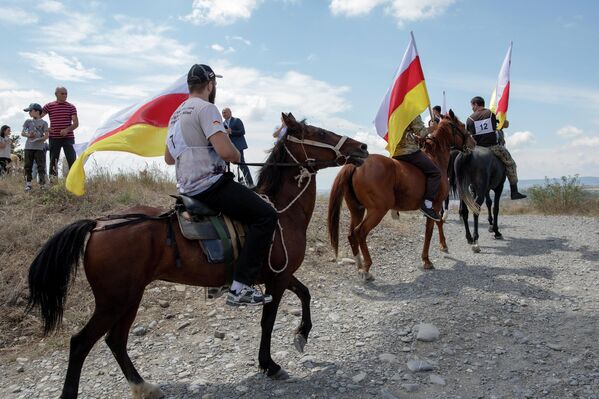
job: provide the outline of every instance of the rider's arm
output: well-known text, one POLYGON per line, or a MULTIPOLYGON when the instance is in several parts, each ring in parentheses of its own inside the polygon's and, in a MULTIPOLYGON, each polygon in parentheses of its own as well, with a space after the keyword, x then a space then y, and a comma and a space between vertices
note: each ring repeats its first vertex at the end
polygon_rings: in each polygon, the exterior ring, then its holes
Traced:
POLYGON ((167 146, 165 149, 164 159, 167 164, 169 165, 173 165, 175 164, 175 160, 171 154, 167 146))
POLYGON ((226 132, 220 131, 209 137, 209 140, 212 145, 217 153, 224 161, 236 163, 240 162, 240 153, 232 143, 226 132))

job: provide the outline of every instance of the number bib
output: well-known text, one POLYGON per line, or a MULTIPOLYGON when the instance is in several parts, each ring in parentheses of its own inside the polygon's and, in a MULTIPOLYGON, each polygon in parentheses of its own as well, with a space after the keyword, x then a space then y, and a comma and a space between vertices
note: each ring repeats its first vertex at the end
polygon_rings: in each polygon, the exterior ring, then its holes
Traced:
POLYGON ((475 132, 476 135, 481 134, 493 133, 494 131, 491 118, 481 120, 477 121, 472 121, 474 122, 475 132))

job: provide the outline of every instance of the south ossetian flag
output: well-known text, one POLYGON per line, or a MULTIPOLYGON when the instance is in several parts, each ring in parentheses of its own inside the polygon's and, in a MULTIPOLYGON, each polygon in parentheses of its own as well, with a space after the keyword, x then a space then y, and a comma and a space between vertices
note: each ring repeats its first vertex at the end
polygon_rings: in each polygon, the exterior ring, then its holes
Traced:
POLYGON ((387 141, 386 148, 392 156, 408 125, 429 106, 430 102, 418 53, 416 47, 413 33, 411 39, 391 85, 382 102, 374 121, 375 127, 378 135, 387 141))
POLYGON ((489 109, 496 114, 497 120, 497 129, 501 129, 506 119, 509 103, 510 81, 510 73, 512 49, 513 44, 511 42, 501 68, 498 78, 497 84, 492 94, 489 109))
POLYGON ((186 78, 186 74, 163 91, 139 103, 121 110, 112 116, 100 127, 96 131, 94 135, 90 140, 88 145, 72 166, 66 179, 66 188, 74 194, 79 196, 84 194, 85 177, 84 166, 86 159, 96 151, 120 151, 132 153, 142 156, 151 157, 164 155, 167 129, 170 117, 180 104, 188 98, 189 93, 186 78))

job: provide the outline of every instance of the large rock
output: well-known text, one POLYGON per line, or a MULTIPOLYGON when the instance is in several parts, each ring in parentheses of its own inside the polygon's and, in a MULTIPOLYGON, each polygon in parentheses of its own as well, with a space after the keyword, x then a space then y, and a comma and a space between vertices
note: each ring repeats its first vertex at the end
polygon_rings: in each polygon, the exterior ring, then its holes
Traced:
POLYGON ((417 336, 416 335, 417 340, 426 342, 430 342, 434 341, 438 339, 440 334, 436 326, 426 323, 421 323, 416 327, 418 331, 417 336))

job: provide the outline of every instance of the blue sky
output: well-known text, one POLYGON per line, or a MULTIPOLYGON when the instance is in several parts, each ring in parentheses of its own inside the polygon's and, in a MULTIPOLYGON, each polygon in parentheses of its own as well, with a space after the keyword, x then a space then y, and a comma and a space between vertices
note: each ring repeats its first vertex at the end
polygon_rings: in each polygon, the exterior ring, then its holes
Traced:
MULTIPOLYGON (((69 100, 78 107, 81 126, 77 133, 77 142, 86 141, 103 120, 116 111, 166 87, 196 62, 209 64, 226 77, 219 82, 217 105, 230 107, 245 123, 250 147, 245 159, 256 162, 263 160, 281 111, 290 111, 316 125, 366 141, 373 152, 383 152, 384 145, 376 136, 371 123, 408 43, 410 30, 414 32, 432 103, 440 103, 442 90, 447 92, 448 103, 464 121, 469 114, 469 98, 480 94, 488 100, 510 41, 514 41, 511 74, 508 145, 518 163, 521 179, 577 174, 599 176, 599 54, 595 48, 599 38, 599 29, 593 19, 599 12, 599 3, 591 0, 570 2, 514 1, 493 2, 461 0, 330 0, 324 1, 244 0, 99 1, 41 0, 0 0, 0 23, 3 39, 3 61, 0 65, 0 122, 19 130, 26 115, 21 109, 31 102, 45 103, 53 99, 54 87, 64 84, 69 90, 69 100)), ((96 154, 94 163, 115 168, 141 167, 152 160, 112 154, 96 154)), ((318 176, 321 190, 331 183, 335 169, 318 176)))

